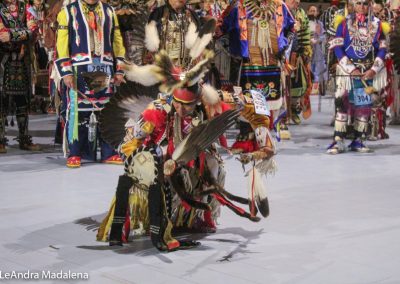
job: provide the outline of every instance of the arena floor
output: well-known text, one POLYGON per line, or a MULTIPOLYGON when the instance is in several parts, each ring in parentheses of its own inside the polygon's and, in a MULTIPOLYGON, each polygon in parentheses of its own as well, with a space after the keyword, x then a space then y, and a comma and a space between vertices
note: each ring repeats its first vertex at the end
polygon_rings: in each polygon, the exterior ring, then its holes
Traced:
MULTIPOLYGON (((322 100, 322 113, 316 111, 317 97, 313 97, 314 115, 300 125, 291 127, 293 140, 279 143, 279 152, 276 158, 278 169, 276 176, 267 178, 271 215, 257 224, 241 218, 223 207, 217 233, 208 235, 198 234, 193 236, 202 243, 197 249, 160 254, 152 245, 148 237, 137 238, 122 248, 109 247, 107 243, 95 242, 97 225, 108 209, 122 167, 87 162, 79 169, 67 169, 60 147, 51 146, 55 116, 33 116, 30 123, 35 142, 46 144, 42 153, 32 154, 18 150, 14 142, 8 153, 0 157, 0 280, 9 283, 21 283, 21 281, 1 279, 6 273, 17 272, 86 272, 89 278, 81 283, 230 283, 294 283, 299 284, 400 283, 400 173, 400 127, 388 126, 390 139, 367 143, 375 152, 368 154, 346 153, 336 156, 328 156, 324 151, 330 142, 332 129, 329 125, 333 110, 333 101, 327 98, 322 100)), ((227 169, 226 188, 235 194, 246 195, 246 181, 240 164, 233 158, 225 156, 227 169)), ((58 283, 56 279, 51 280, 42 278, 32 283, 58 283)), ((65 278, 64 283, 78 283, 73 278, 65 278)), ((16 129, 9 129, 8 134, 16 133, 16 129)))

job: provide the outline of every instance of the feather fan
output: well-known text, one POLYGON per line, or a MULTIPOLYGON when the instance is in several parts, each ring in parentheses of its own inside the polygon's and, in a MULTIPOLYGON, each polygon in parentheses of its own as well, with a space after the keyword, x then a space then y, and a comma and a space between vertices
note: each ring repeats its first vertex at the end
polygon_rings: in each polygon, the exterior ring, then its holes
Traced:
POLYGON ((185 164, 199 155, 202 151, 208 147, 221 135, 228 129, 236 123, 235 121, 239 116, 239 110, 229 110, 211 120, 199 125, 193 129, 189 135, 177 146, 171 158, 177 163, 182 165, 185 164))

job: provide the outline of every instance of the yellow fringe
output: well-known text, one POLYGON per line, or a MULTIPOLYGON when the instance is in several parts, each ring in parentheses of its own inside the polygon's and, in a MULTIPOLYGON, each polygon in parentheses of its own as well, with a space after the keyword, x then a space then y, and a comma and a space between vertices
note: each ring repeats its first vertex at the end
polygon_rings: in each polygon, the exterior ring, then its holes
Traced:
POLYGON ((195 214, 196 210, 193 208, 191 208, 190 214, 188 222, 188 228, 192 228, 194 221, 195 214))
POLYGON ((108 233, 111 227, 111 226, 113 219, 115 207, 115 202, 116 200, 115 195, 112 200, 110 208, 108 213, 104 219, 103 220, 98 230, 98 232, 96 236, 97 241, 107 241, 108 239, 108 233))
POLYGON ((130 206, 131 218, 130 229, 133 230, 140 228, 142 224, 144 230, 147 231, 149 230, 150 223, 148 211, 148 199, 147 192, 137 188, 134 188, 133 194, 130 194, 129 201, 130 206))

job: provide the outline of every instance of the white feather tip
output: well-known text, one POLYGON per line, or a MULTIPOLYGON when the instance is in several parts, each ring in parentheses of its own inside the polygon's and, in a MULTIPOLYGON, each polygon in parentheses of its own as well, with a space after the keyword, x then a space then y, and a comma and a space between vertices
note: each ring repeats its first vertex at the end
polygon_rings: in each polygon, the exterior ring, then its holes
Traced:
POLYGON ((158 33, 157 26, 155 21, 152 21, 146 25, 145 30, 145 45, 147 49, 151 52, 154 52, 158 51, 160 42, 160 39, 158 33))
POLYGON ((188 28, 187 35, 186 33, 185 40, 185 45, 187 49, 191 49, 194 45, 196 41, 197 37, 198 39, 198 34, 196 25, 192 22, 191 22, 188 28))
POLYGON ((202 89, 202 97, 204 102, 209 105, 214 105, 220 102, 220 99, 218 91, 215 88, 208 84, 203 84, 202 89))
POLYGON ((154 74, 154 68, 158 68, 157 67, 153 65, 149 65, 139 66, 132 64, 129 65, 125 65, 124 68, 126 71, 126 78, 130 81, 136 82, 141 84, 145 86, 151 86, 156 84, 160 82, 154 74))

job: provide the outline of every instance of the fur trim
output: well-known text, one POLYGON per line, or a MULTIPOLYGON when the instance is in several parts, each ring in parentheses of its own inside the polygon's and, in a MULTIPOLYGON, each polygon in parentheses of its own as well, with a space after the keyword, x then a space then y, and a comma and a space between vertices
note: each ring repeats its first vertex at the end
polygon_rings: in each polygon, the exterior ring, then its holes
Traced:
POLYGON ((158 71, 159 67, 154 65, 150 65, 138 66, 134 64, 130 64, 130 65, 125 64, 121 66, 123 67, 123 68, 126 72, 126 78, 130 81, 136 82, 145 86, 151 86, 156 84, 159 83, 159 80, 155 74, 158 71))
POLYGON ((220 102, 220 99, 219 94, 215 88, 208 84, 203 84, 202 87, 202 98, 205 103, 209 105, 214 105, 220 102))
POLYGON ((155 21, 152 21, 146 25, 145 30, 145 45, 147 49, 151 52, 155 52, 158 51, 160 43, 160 39, 158 34, 157 25, 155 21))
POLYGON ((191 49, 194 45, 198 36, 197 28, 193 21, 191 22, 188 28, 187 35, 186 33, 185 40, 185 45, 187 49, 191 49))

